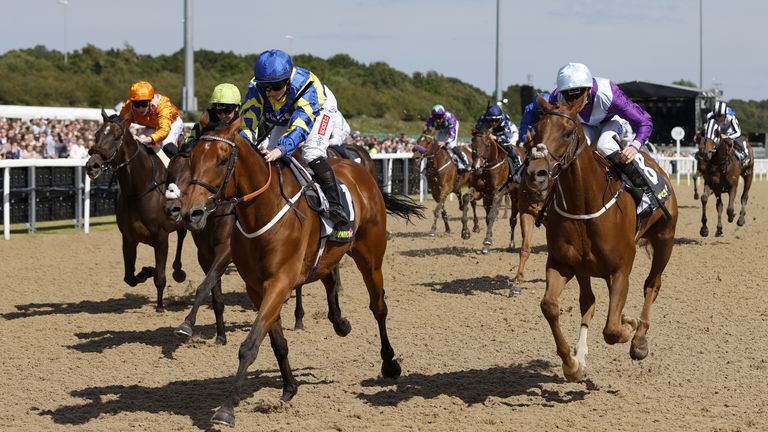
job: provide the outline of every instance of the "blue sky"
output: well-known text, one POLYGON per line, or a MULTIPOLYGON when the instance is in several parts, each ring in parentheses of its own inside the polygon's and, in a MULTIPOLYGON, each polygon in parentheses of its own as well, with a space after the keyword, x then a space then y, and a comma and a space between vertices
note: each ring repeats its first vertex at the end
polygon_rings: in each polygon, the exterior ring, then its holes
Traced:
MULTIPOLYGON (((193 0, 194 48, 253 54, 271 48, 281 48, 294 54, 307 53, 325 58, 343 52, 362 62, 382 61, 407 73, 432 70, 460 79, 491 93, 495 84, 495 0, 345 0, 303 1, 223 0, 213 1, 193 0)), ((531 82, 538 88, 553 88, 557 69, 563 64, 573 60, 587 64, 595 75, 606 77, 618 82, 639 80, 668 83, 682 78, 699 83, 699 0, 557 0, 535 1, 502 0, 502 86, 531 82)), ((39 45, 63 51, 78 49, 89 43, 104 49, 130 45, 141 54, 169 54, 183 47, 183 0, 70 0, 66 6, 54 0, 20 0, 7 3, 0 17, 0 52, 39 45)), ((768 19, 768 2, 756 0, 703 1, 704 23, 703 87, 719 86, 725 99, 768 99, 768 54, 765 49, 768 36, 763 29, 768 19)))

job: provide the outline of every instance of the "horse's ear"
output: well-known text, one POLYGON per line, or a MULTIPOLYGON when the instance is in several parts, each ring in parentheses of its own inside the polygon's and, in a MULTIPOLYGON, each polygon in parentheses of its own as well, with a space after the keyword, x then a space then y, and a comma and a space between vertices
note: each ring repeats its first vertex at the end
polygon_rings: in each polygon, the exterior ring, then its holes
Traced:
POLYGON ((105 124, 108 121, 109 117, 103 107, 101 109, 101 115, 105 124))
POLYGON ((569 105, 570 111, 574 113, 578 113, 582 108, 584 105, 586 100, 589 96, 590 92, 589 91, 585 91, 576 101, 569 105))
POLYGON ((537 94, 537 101, 544 111, 549 112, 554 110, 555 106, 551 104, 544 98, 543 98, 541 94, 537 94))
POLYGON ((208 125, 210 121, 209 113, 208 110, 204 110, 200 117, 198 121, 201 127, 201 130, 205 130, 205 129, 208 125))

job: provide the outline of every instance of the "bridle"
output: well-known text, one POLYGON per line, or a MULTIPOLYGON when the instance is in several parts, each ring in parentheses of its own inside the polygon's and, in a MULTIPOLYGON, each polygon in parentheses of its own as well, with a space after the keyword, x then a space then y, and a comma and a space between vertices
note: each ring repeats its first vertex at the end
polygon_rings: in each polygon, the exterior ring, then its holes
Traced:
MULTIPOLYGON (((487 141, 491 141, 493 149, 492 155, 493 159, 488 158, 484 158, 484 164, 476 169, 480 172, 487 170, 490 171, 502 165, 506 159, 503 156, 499 162, 499 154, 501 149, 502 154, 506 154, 506 150, 502 149, 500 144, 495 139, 487 138, 483 135, 477 135, 485 144, 487 141), (493 165, 489 167, 490 164, 494 164, 493 165)), ((473 158, 478 159, 477 153, 477 149, 472 145, 473 158)))
POLYGON ((238 147, 236 142, 226 138, 213 135, 202 135, 196 140, 201 141, 218 141, 226 143, 232 147, 232 152, 228 162, 227 170, 222 184, 218 188, 204 181, 193 178, 189 181, 191 185, 198 185, 204 188, 213 194, 206 199, 204 210, 207 214, 214 212, 221 204, 229 204, 236 205, 242 202, 245 202, 263 193, 270 186, 272 175, 272 163, 267 163, 269 172, 266 184, 256 191, 239 198, 223 199, 222 195, 233 175, 236 164, 238 153, 238 147))
MULTIPOLYGON (((577 126, 568 139, 570 141, 566 150, 560 159, 555 162, 549 171, 548 174, 550 178, 555 179, 574 162, 581 151, 587 147, 587 140, 585 139, 580 141, 580 136, 578 132, 578 126, 580 122, 575 118, 567 114, 552 111, 550 112, 542 112, 542 115, 551 115, 565 118, 573 122, 577 126), (569 153, 574 153, 569 157, 569 153)), ((535 143, 532 145, 542 144, 544 143, 535 143)), ((547 153, 551 155, 551 151, 547 153)))
MULTIPOLYGON (((115 148, 111 155, 104 162, 105 170, 115 173, 122 168, 128 165, 140 152, 140 148, 138 145, 135 153, 124 161, 113 167, 114 161, 124 146, 124 135, 126 132, 126 128, 119 122, 108 119, 105 124, 114 125, 118 127, 120 131, 115 141, 119 140, 119 144, 115 148)), ((91 148, 87 154, 92 155, 95 153, 94 148, 91 148)))

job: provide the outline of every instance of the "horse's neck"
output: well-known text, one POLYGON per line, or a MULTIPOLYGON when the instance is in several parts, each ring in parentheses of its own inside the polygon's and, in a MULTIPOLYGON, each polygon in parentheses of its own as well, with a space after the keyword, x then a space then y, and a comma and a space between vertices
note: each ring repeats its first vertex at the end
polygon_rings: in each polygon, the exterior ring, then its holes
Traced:
MULTIPOLYGON (((576 159, 568 168, 563 171, 555 181, 555 187, 559 196, 557 199, 565 203, 570 213, 591 213, 602 207, 607 199, 606 192, 609 188, 609 183, 617 180, 610 180, 605 171, 604 167, 596 161, 592 148, 587 147, 578 155, 576 159)), ((615 189, 611 188, 609 194, 613 193, 615 189)))
POLYGON ((123 147, 115 162, 117 166, 124 165, 117 172, 118 180, 121 190, 130 195, 141 193, 148 183, 154 180, 155 173, 149 155, 138 146, 142 145, 138 143, 129 135, 123 137, 123 147))
MULTIPOLYGON (((265 223, 272 219, 277 212, 285 203, 281 196, 280 187, 280 179, 277 171, 282 169, 278 164, 270 167, 263 157, 259 155, 255 149, 248 144, 241 143, 238 148, 238 157, 237 166, 230 181, 234 183, 235 193, 237 197, 245 196, 264 187, 270 177, 270 168, 272 170, 270 183, 263 193, 238 206, 238 210, 248 211, 249 218, 240 218, 242 225, 246 227, 246 221, 255 223, 257 230, 265 223), (248 206, 248 203, 256 204, 248 206)), ((290 199, 298 191, 293 185, 293 175, 287 171, 282 176, 284 184, 283 189, 290 199)))

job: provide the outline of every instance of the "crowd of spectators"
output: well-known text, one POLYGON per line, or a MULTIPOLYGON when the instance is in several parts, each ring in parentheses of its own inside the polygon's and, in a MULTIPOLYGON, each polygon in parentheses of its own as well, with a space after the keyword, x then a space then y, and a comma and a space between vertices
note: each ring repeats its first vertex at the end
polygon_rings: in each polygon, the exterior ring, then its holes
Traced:
POLYGON ((27 120, 0 118, 0 159, 36 159, 45 158, 49 159, 64 158, 82 159, 88 157, 87 153, 94 141, 94 135, 101 122, 86 120, 69 120, 37 119, 27 120))
MULTIPOLYGON (((95 134, 102 121, 86 120, 34 119, 28 120, 0 118, 0 159, 54 159, 59 158, 82 159, 88 158, 88 151, 94 143, 95 134)), ((417 138, 402 133, 398 134, 363 135, 359 131, 355 131, 347 138, 346 143, 364 146, 371 154, 386 153, 405 153, 412 152, 417 138)), ((189 128, 185 128, 185 133, 181 136, 185 136, 189 128)))

